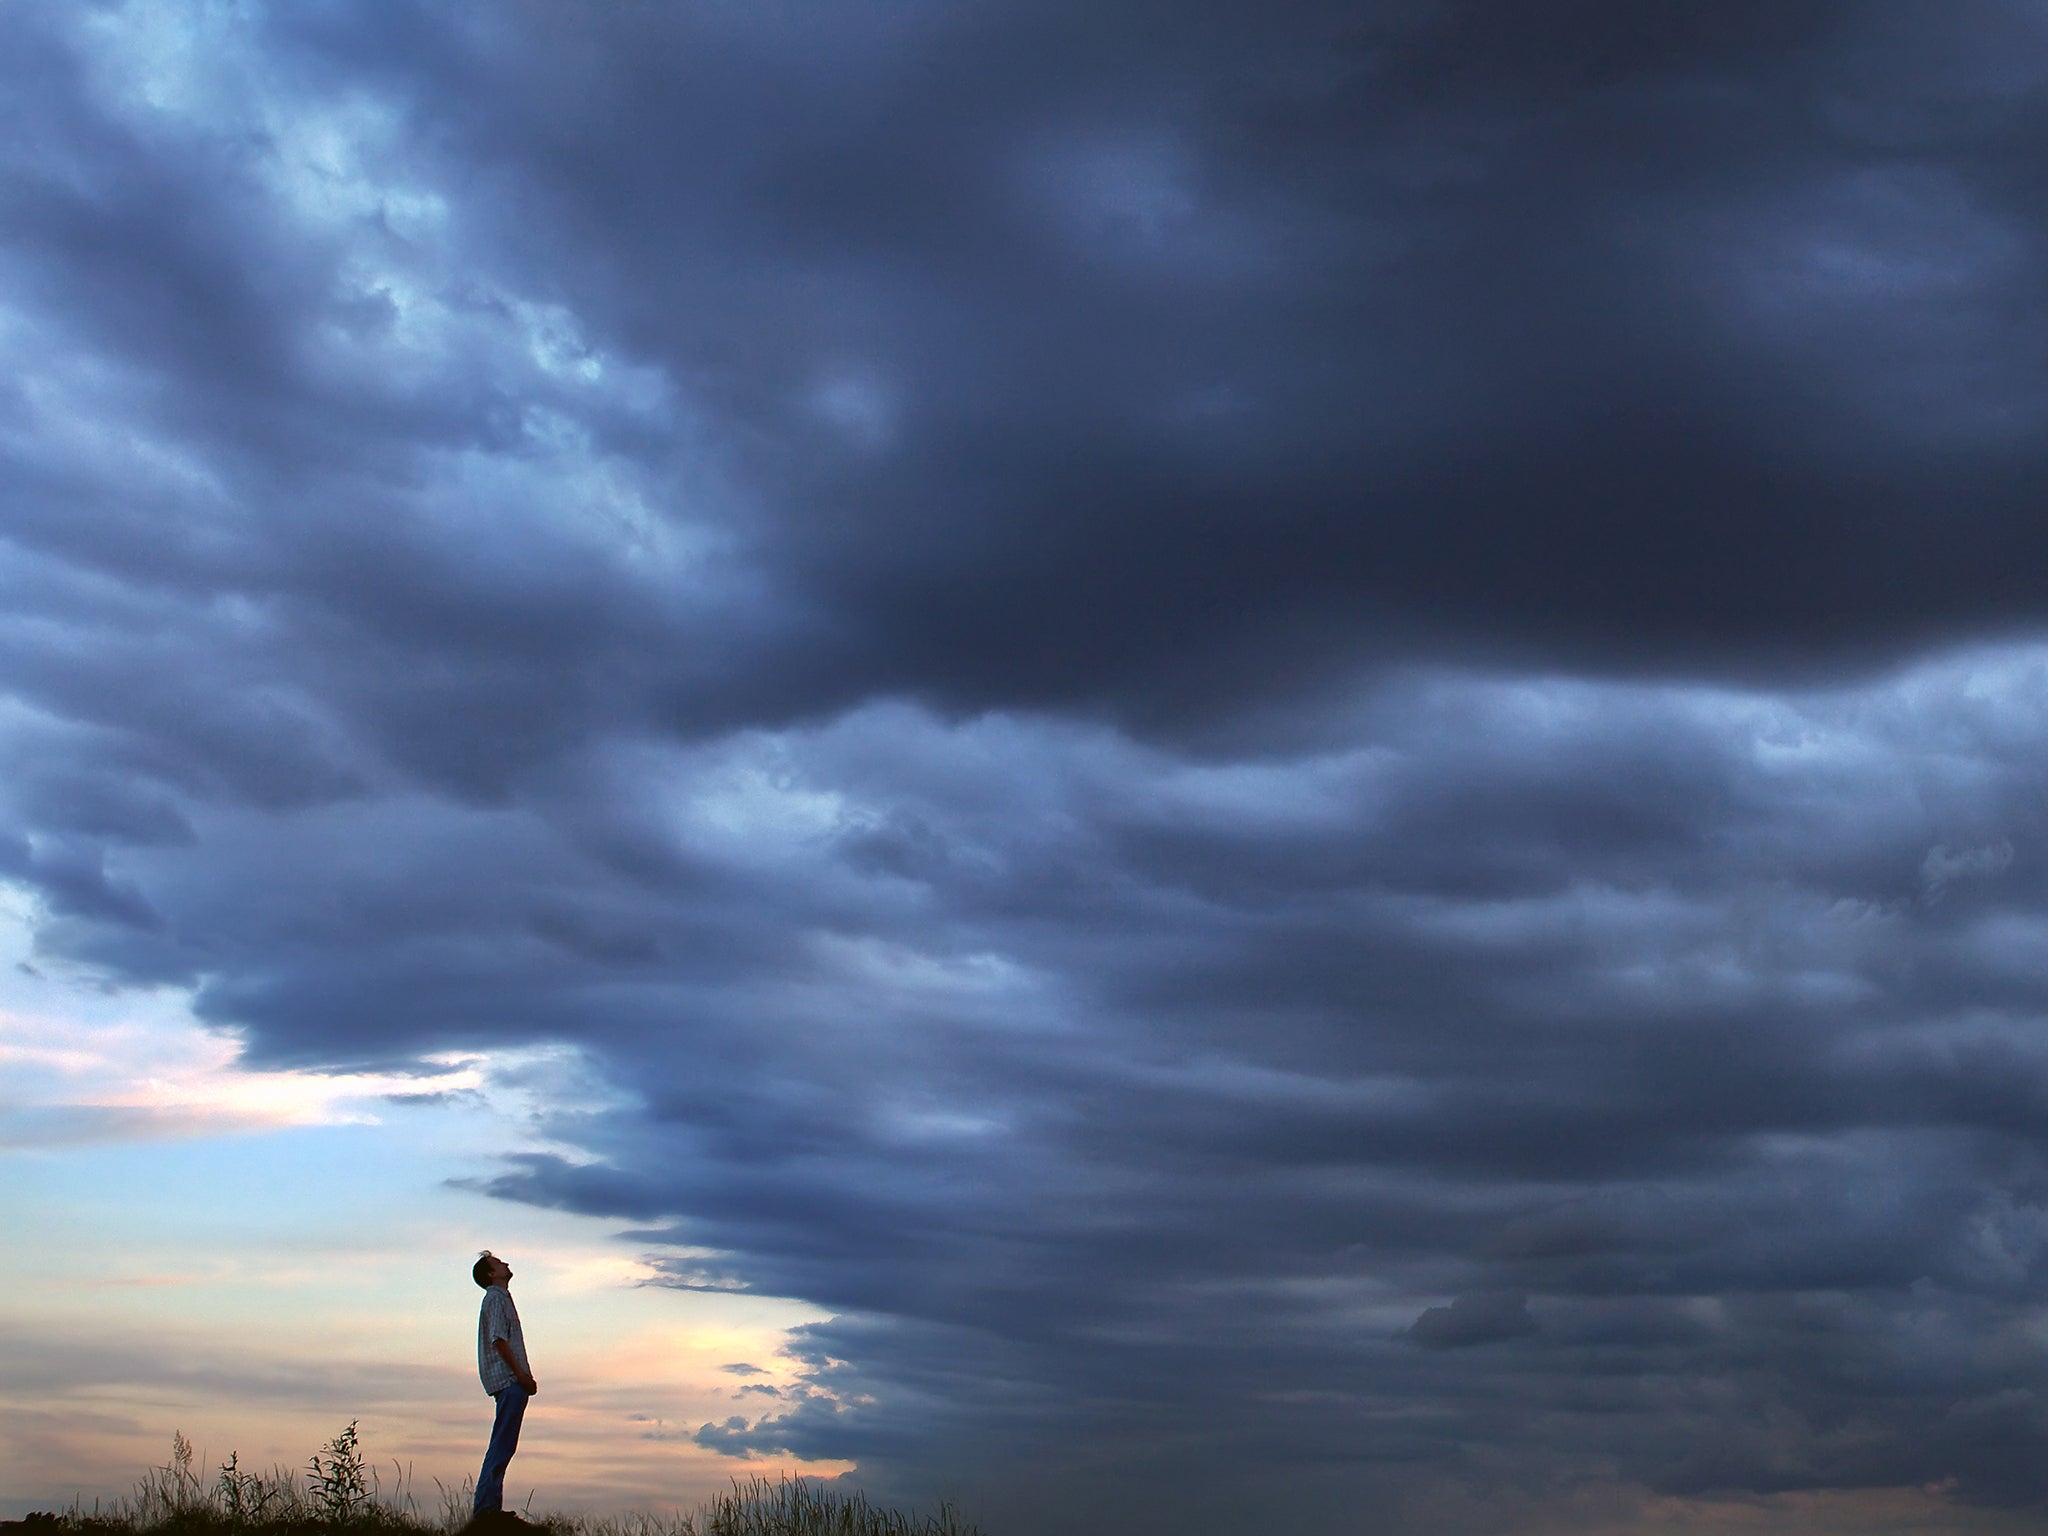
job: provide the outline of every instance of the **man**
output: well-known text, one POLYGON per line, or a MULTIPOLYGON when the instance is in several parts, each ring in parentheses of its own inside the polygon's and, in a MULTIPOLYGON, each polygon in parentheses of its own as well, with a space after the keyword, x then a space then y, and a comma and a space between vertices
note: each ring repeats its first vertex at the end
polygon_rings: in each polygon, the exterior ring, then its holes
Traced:
POLYGON ((528 1364, 519 1317, 508 1288, 513 1272, 505 1262, 485 1250, 472 1268, 473 1279, 485 1292, 478 1321, 478 1368, 484 1390, 497 1401, 493 1430, 475 1489, 473 1513, 476 1517, 502 1513, 504 1476, 517 1446, 526 1403, 539 1389, 528 1364))

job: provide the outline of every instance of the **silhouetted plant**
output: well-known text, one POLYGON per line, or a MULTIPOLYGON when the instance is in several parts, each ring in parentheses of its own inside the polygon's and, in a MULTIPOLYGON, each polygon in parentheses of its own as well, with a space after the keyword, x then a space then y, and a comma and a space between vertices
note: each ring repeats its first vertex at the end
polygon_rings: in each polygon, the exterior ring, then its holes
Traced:
POLYGON ((325 1445, 325 1457, 316 1452, 309 1460, 309 1498, 315 1513, 323 1519, 336 1524, 355 1520, 370 1502, 371 1494, 367 1469, 360 1450, 356 1421, 352 1421, 325 1445))
POLYGON ((213 1501, 218 1513, 237 1526, 298 1517, 302 1512, 302 1501, 295 1476, 285 1469, 275 1469, 268 1475, 240 1469, 237 1453, 233 1453, 219 1467, 214 1489, 213 1501))
POLYGON ((168 1463, 149 1468, 137 1485, 133 1502, 142 1523, 153 1524, 188 1517, 204 1510, 208 1501, 199 1477, 193 1469, 194 1450, 181 1431, 174 1431, 172 1451, 168 1463))
POLYGON ((962 1522, 955 1508, 942 1501, 936 1514, 915 1519, 895 1510, 875 1508, 862 1493, 824 1489, 805 1480, 785 1477, 778 1483, 756 1476, 743 1484, 735 1481, 732 1494, 720 1496, 706 1513, 705 1536, 982 1536, 976 1527, 962 1522))
MULTIPOLYGON (((421 1519, 407 1487, 411 1473, 395 1461, 396 1501, 383 1495, 375 1472, 363 1458, 356 1421, 352 1421, 309 1460, 307 1487, 291 1469, 275 1468, 267 1476, 243 1470, 233 1453, 221 1464, 210 1488, 194 1470, 194 1449, 182 1433, 175 1434, 169 1461, 146 1471, 133 1496, 108 1513, 74 1506, 52 1520, 51 1536, 200 1536, 227 1528, 243 1536, 308 1536, 309 1524, 349 1525, 372 1536, 452 1536, 470 1522, 471 1486, 441 1487, 440 1519, 421 1519)), ((786 1476, 777 1483, 758 1477, 739 1483, 696 1514, 635 1512, 606 1517, 541 1516, 535 1523, 550 1536, 983 1536, 949 1504, 941 1502, 935 1514, 915 1516, 871 1505, 865 1496, 786 1476)))

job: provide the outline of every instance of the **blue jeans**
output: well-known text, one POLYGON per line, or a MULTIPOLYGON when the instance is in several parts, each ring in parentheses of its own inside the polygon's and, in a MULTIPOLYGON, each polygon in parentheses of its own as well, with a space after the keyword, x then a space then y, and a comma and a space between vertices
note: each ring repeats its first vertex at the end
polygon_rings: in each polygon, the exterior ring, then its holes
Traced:
POLYGON ((502 1510, 504 1476, 517 1447, 524 1413, 529 1397, 524 1388, 516 1383, 494 1394, 496 1410, 491 1437, 475 1489, 473 1514, 502 1510))

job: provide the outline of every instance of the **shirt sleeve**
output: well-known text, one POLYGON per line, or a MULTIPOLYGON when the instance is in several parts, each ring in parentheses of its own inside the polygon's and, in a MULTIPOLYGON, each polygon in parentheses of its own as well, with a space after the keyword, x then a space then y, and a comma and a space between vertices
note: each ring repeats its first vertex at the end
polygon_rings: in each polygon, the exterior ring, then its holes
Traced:
POLYGON ((492 1293, 485 1298, 484 1309, 484 1336, 487 1344, 502 1339, 510 1341, 511 1335, 508 1313, 503 1297, 492 1293))

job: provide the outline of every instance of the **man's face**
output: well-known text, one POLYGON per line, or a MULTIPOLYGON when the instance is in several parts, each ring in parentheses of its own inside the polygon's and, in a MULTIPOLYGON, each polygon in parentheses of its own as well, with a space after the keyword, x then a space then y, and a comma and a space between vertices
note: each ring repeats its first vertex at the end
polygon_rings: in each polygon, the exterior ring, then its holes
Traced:
POLYGON ((491 1283, 497 1285, 506 1285, 512 1277, 513 1272, 503 1259, 494 1259, 493 1264, 491 1283))

